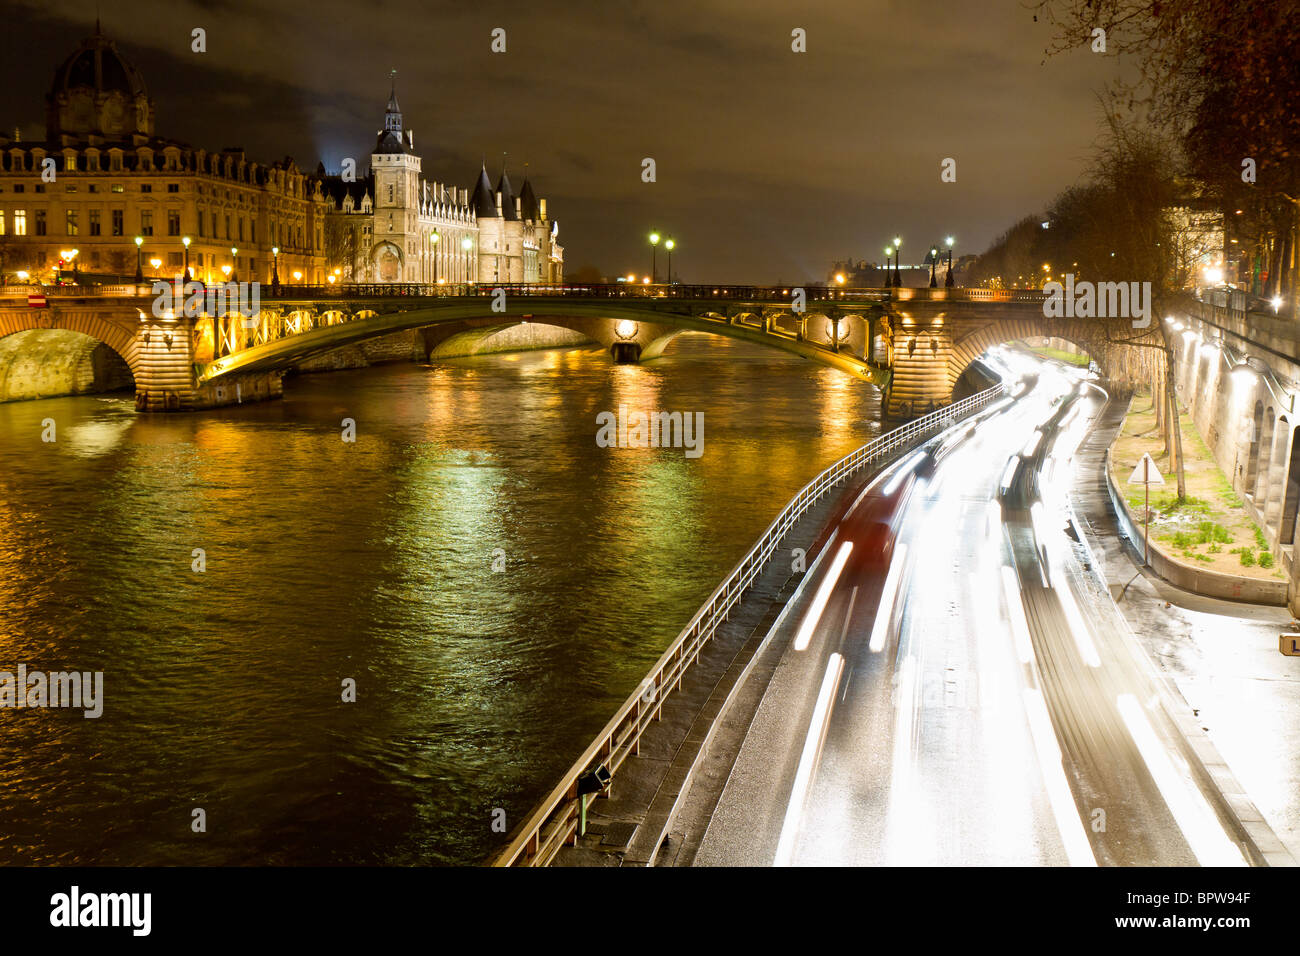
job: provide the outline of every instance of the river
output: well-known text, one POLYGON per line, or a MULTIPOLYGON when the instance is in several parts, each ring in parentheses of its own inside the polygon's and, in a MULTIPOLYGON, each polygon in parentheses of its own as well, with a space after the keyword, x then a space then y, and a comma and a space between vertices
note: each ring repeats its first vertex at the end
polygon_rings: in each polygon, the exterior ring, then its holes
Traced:
POLYGON ((467 864, 481 862, 504 838, 490 827, 499 807, 512 828, 586 746, 679 630, 795 491, 825 466, 879 432, 879 395, 841 373, 754 346, 693 333, 677 339, 662 359, 639 366, 615 366, 599 351, 559 350, 301 376, 287 380, 284 400, 189 415, 138 415, 129 393, 0 404, 0 670, 103 672, 102 717, 68 709, 0 709, 0 862, 11 864, 467 864), (596 415, 628 410, 703 412, 703 450, 597 447, 596 415), (344 418, 355 422, 355 441, 344 441, 344 418), (343 701, 348 679, 355 682, 355 702, 343 701))

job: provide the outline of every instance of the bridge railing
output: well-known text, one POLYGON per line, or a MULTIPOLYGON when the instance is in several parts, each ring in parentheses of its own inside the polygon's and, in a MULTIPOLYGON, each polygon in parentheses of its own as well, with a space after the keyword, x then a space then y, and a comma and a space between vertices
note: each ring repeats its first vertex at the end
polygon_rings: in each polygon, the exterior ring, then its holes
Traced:
POLYGON ((493 866, 548 866, 563 845, 576 838, 579 810, 579 781, 602 769, 613 780, 626 759, 639 753, 640 738, 652 721, 658 719, 666 697, 681 687, 682 679, 730 612, 765 567, 789 530, 831 489, 865 467, 911 447, 950 424, 991 403, 1006 387, 1001 384, 887 432, 831 465, 801 489, 781 511, 749 552, 743 557, 666 650, 637 688, 550 792, 513 833, 506 847, 492 857, 493 866))

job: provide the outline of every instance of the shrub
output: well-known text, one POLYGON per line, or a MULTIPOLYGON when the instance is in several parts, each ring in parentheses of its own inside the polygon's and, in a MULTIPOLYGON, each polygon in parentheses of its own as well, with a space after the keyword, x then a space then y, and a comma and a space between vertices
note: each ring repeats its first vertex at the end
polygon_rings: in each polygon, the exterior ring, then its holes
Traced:
POLYGON ((1208 552, 1214 554, 1221 553, 1223 549, 1221 548, 1220 544, 1216 543, 1208 547, 1208 552))
POLYGON ((1254 529, 1254 536, 1259 550, 1264 551, 1269 550, 1269 545, 1262 531, 1256 526, 1254 529))
POLYGON ((1252 549, 1243 547, 1240 551, 1240 561, 1242 566, 1247 567, 1254 566, 1256 562, 1254 553, 1252 549))
POLYGON ((1268 551, 1264 551, 1259 556, 1258 563, 1261 568, 1270 568, 1274 566, 1274 558, 1272 553, 1268 551))

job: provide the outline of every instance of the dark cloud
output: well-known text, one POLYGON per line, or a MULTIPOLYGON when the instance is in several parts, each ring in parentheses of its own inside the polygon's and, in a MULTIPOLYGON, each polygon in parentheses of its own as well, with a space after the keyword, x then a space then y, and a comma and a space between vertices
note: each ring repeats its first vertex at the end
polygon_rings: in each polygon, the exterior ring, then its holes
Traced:
MULTIPOLYGON (((1115 58, 1082 53, 1042 62, 1046 32, 1016 0, 805 4, 752 0, 644 3, 543 0, 529 3, 319 0, 256 5, 222 0, 102 0, 103 27, 140 67, 156 101, 159 132, 212 149, 237 144, 262 161, 290 154, 306 169, 368 155, 387 95, 389 69, 397 68, 400 102, 430 177, 468 187, 485 155, 494 174, 505 150, 515 170, 525 161, 560 222, 570 264, 594 263, 608 272, 645 270, 644 234, 651 225, 676 234, 681 276, 708 281, 794 281, 821 276, 832 258, 873 255, 898 231, 915 250, 953 232, 965 251, 977 251, 1014 219, 1039 207, 1083 172, 1096 130, 1095 90, 1121 68, 1115 58), (807 30, 808 53, 792 54, 789 35, 795 26, 807 30), (658 183, 640 182, 641 160, 649 155, 658 164, 658 183), (490 53, 490 30, 507 29, 508 53, 490 53), (940 160, 957 159, 957 184, 939 182, 940 160), (206 28, 208 53, 190 52, 190 30, 206 28)), ((32 138, 43 128, 43 99, 54 67, 93 25, 93 7, 82 0, 23 2, 5 14, 9 35, 23 40, 6 60, 6 126, 21 125, 32 138)))

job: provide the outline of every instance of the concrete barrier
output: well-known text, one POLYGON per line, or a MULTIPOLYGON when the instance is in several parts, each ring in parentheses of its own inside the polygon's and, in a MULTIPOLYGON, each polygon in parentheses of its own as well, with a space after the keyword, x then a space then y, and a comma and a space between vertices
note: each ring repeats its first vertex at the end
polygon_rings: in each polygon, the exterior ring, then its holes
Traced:
MULTIPOLYGON (((1192 566, 1178 560, 1167 553, 1154 539, 1149 544, 1149 565, 1157 575, 1179 588, 1205 596, 1248 603, 1281 606, 1287 605, 1289 581, 1251 578, 1192 566)), ((1143 536, 1142 530, 1123 495, 1117 489, 1111 467, 1111 449, 1107 448, 1105 460, 1105 470, 1108 493, 1119 520, 1121 532, 1127 536, 1141 561, 1143 536)))

